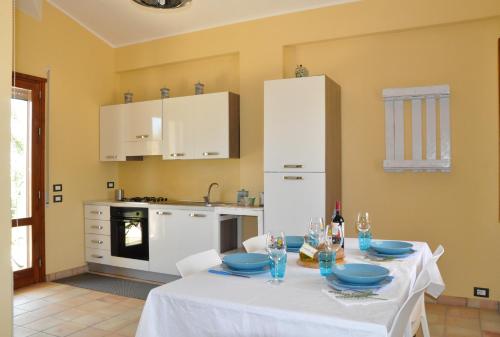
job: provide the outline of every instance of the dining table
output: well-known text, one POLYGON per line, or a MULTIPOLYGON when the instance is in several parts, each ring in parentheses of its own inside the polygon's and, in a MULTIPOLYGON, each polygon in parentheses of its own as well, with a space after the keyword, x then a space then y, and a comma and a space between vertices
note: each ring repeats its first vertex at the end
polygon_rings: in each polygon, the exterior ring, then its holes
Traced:
POLYGON ((426 266, 430 272, 432 282, 426 291, 435 298, 444 291, 444 283, 437 265, 431 262, 432 253, 428 244, 424 242, 412 242, 414 253, 404 258, 392 259, 379 259, 370 257, 363 251, 359 250, 357 238, 346 238, 345 243, 345 258, 338 263, 364 263, 380 265, 389 269, 392 281, 378 292, 378 298, 349 298, 337 297, 317 269, 303 267, 297 263, 299 257, 298 253, 288 253, 286 272, 283 282, 277 285, 267 282, 271 279, 270 272, 250 277, 243 277, 215 274, 205 270, 155 288, 149 294, 144 307, 135 337, 196 337, 200 336, 229 337, 241 336, 256 337, 342 336, 355 337, 387 337, 395 316, 407 298, 420 271, 426 266))

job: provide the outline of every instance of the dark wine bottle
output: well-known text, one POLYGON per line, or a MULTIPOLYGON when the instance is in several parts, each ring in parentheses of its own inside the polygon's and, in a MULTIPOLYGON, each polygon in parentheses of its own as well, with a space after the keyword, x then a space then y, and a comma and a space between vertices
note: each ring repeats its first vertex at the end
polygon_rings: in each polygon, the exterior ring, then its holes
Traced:
POLYGON ((336 201, 336 204, 334 213, 332 217, 332 224, 338 226, 340 232, 339 235, 342 235, 344 238, 341 247, 344 248, 345 236, 344 225, 344 220, 341 214, 341 205, 340 201, 336 201))

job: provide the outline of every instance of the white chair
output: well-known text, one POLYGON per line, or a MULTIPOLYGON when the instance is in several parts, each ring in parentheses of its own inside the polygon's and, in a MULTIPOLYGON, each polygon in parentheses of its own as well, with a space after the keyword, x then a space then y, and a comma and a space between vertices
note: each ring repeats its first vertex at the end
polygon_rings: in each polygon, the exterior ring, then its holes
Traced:
MULTIPOLYGON (((412 336, 416 335, 419 327, 422 326, 422 332, 424 337, 430 337, 430 333, 425 309, 425 296, 423 293, 419 301, 419 302, 413 311, 411 317, 412 336)), ((436 264, 439 259, 444 253, 444 247, 441 245, 439 245, 436 250, 435 250, 431 259, 424 268, 428 270, 429 274, 430 274, 429 268, 436 264)))
POLYGON ((266 250, 266 242, 267 236, 265 233, 264 235, 256 236, 249 239, 248 239, 242 243, 247 253, 248 252, 249 253, 257 251, 261 251, 266 250))
POLYGON ((412 312, 419 303, 419 300, 424 293, 426 289, 429 285, 431 281, 430 275, 425 268, 418 276, 413 288, 410 292, 410 295, 397 313, 389 333, 389 337, 412 337, 411 330, 411 323, 410 319, 412 312))
POLYGON ((186 277, 187 276, 207 269, 223 263, 220 257, 214 249, 210 250, 191 255, 181 260, 176 263, 176 267, 182 277, 186 277))

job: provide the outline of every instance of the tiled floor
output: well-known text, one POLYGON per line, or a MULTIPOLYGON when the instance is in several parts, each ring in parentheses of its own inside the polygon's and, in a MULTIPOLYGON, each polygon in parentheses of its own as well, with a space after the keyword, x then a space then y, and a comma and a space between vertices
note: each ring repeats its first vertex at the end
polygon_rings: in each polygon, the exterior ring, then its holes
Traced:
MULTIPOLYGON (((55 283, 43 283, 16 291, 14 299, 14 322, 15 326, 14 337, 21 337, 28 336, 35 337, 65 336, 82 337, 119 337, 134 336, 142 309, 144 301, 97 292, 55 283)), ((427 314, 432 337, 500 337, 500 313, 493 310, 477 309, 436 304, 427 304, 427 314)), ((421 330, 416 337, 422 337, 421 330)))
POLYGON ((15 292, 14 301, 14 337, 21 337, 28 336, 35 337, 65 336, 84 337, 119 337, 134 336, 141 313, 144 301, 74 287, 55 283, 43 283, 21 289, 15 292))

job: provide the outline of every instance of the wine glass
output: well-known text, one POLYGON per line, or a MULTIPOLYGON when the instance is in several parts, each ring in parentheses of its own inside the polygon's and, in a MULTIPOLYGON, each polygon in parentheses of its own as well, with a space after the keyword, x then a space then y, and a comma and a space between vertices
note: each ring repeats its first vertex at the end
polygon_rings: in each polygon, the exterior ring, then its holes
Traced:
POLYGON ((326 235, 325 244, 327 249, 337 253, 338 251, 342 246, 344 242, 345 237, 344 236, 344 231, 342 227, 337 223, 333 223, 328 224, 325 229, 325 237, 326 235))
POLYGON ((356 225, 358 232, 358 236, 359 246, 360 250, 365 251, 370 247, 371 243, 371 225, 369 213, 364 211, 358 213, 356 220, 356 225))
POLYGON ((308 243, 315 248, 318 247, 321 242, 324 241, 324 234, 325 226, 324 221, 322 217, 312 217, 309 224, 308 243))
POLYGON ((271 274, 273 279, 268 282, 278 285, 282 282, 281 280, 284 276, 285 269, 286 265, 286 241, 285 236, 283 232, 279 232, 275 233, 268 233, 266 241, 266 249, 268 253, 269 257, 271 261, 271 274))

